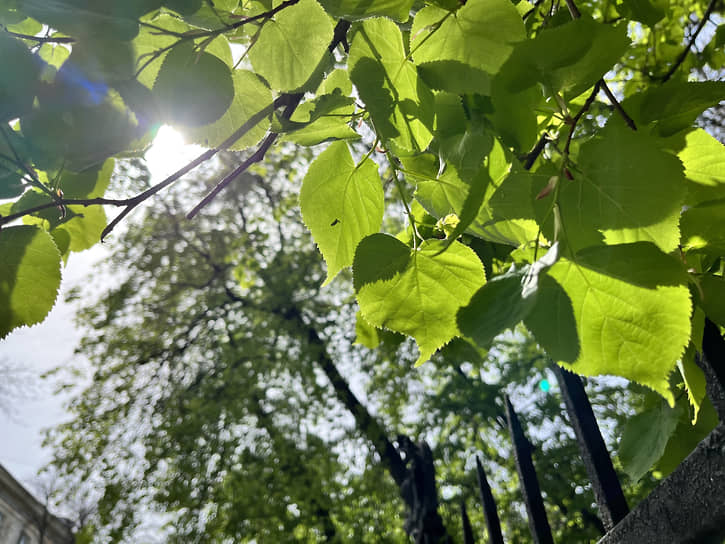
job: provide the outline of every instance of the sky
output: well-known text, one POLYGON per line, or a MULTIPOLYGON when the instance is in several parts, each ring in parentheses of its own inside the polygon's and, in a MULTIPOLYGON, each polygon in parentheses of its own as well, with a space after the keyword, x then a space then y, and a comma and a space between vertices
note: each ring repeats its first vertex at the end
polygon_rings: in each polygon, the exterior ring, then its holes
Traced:
MULTIPOLYGON (((74 325, 74 315, 78 307, 88 301, 65 302, 65 296, 71 288, 84 282, 96 263, 113 251, 112 235, 107 243, 96 245, 87 251, 72 254, 62 272, 61 290, 54 308, 42 323, 14 331, 0 342, 0 358, 13 367, 21 367, 23 374, 21 382, 25 382, 24 395, 0 400, 0 405, 10 404, 9 414, 0 409, 0 462, 11 474, 31 491, 38 472, 51 459, 51 452, 42 447, 43 429, 54 426, 68 419, 69 415, 63 406, 68 399, 53 395, 53 380, 43 380, 40 376, 56 367, 70 364, 77 365, 83 363, 74 352, 82 332, 74 325)), ((146 154, 153 182, 160 181, 200 153, 199 146, 185 145, 181 136, 168 127, 161 127, 154 144, 146 154)), ((107 213, 111 218, 114 212, 110 208, 107 213)))

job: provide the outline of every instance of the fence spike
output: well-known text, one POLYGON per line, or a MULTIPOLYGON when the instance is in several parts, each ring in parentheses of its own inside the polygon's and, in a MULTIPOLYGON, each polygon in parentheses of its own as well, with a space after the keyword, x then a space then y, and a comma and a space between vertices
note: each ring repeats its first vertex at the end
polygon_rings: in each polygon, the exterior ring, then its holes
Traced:
POLYGON ((466 509, 465 502, 463 499, 461 502, 461 515, 463 531, 463 544, 475 544, 475 541, 469 517, 466 509))
POLYGON ((554 363, 553 369, 560 387, 570 423, 574 430, 585 467, 589 477, 602 522, 606 531, 610 530, 627 515, 629 509, 619 481, 582 382, 578 376, 554 363))
POLYGON ((540 487, 531 456, 531 445, 524 434, 521 424, 507 395, 505 399, 507 420, 514 447, 514 455, 528 516, 529 527, 535 544, 553 544, 553 538, 545 509, 540 487))
POLYGON ((500 523, 495 500, 487 480, 482 464, 477 454, 476 461, 478 481, 481 499, 483 505, 485 518, 487 526, 490 544, 504 544, 500 523))
POLYGON ((720 422, 725 422, 725 341, 720 333, 719 327, 714 323, 710 319, 706 318, 704 327, 702 349, 704 357, 696 359, 699 365, 702 369, 706 378, 706 391, 718 415, 720 422))

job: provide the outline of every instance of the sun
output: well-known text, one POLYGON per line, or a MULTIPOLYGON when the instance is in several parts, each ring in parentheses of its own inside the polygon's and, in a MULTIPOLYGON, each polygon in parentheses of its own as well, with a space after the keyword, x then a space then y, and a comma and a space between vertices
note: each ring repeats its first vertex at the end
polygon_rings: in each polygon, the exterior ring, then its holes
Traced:
POLYGON ((183 134, 168 125, 162 125, 158 130, 151 146, 145 153, 145 158, 151 174, 152 181, 159 181, 173 173, 203 152, 203 148, 194 144, 189 144, 185 142, 183 134))

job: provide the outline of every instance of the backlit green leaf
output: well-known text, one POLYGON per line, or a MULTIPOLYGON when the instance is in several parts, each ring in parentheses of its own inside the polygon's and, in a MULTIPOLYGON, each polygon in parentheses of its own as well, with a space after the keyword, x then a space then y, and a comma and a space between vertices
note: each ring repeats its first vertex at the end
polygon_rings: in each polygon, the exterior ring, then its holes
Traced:
POLYGON ((322 0, 322 3, 328 13, 337 18, 343 18, 349 20, 356 20, 374 16, 385 16, 400 22, 407 21, 409 12, 415 0, 322 0))
POLYGON ((639 125, 651 125, 653 132, 664 137, 669 136, 684 129, 691 128, 699 115, 705 110, 716 105, 725 98, 725 81, 685 82, 671 80, 664 84, 653 87, 637 95, 630 97, 622 105, 639 125))
POLYGON ((196 127, 208 124, 220 119, 230 106, 234 97, 234 84, 229 67, 217 57, 206 52, 196 52, 191 43, 183 43, 170 51, 163 62, 155 82, 153 90, 162 113, 171 123, 183 126, 196 127))
POLYGON ((54 305, 60 284, 60 255, 50 235, 40 228, 33 226, 13 226, 0 229, 0 293, 0 338, 4 338, 11 330, 23 325, 33 325, 43 320, 54 305))
POLYGON ((102 197, 107 189, 115 164, 112 159, 108 159, 99 167, 90 168, 80 173, 76 173, 66 170, 62 172, 59 182, 59 185, 65 198, 89 198, 102 197))
POLYGON ((527 265, 519 269, 513 268, 506 273, 492 279, 477 291, 468 304, 458 311, 457 322, 462 334, 474 340, 479 347, 488 348, 497 335, 507 329, 515 326, 531 312, 537 299, 539 284, 539 274, 553 264, 558 257, 558 246, 555 246, 549 253, 532 265, 527 265))
POLYGON ((725 201, 719 201, 707 202, 688 209, 682 214, 681 224, 682 236, 682 247, 687 251, 703 251, 713 256, 725 255, 725 201))
POLYGON ((433 6, 425 7, 416 14, 411 33, 410 46, 413 58, 427 81, 437 82, 436 87, 456 92, 467 92, 488 93, 490 74, 496 74, 513 50, 513 44, 525 38, 523 21, 512 3, 506 0, 480 0, 466 3, 456 11, 452 12, 433 6))
POLYGON ((544 85, 550 93, 561 92, 574 97, 589 88, 609 70, 626 50, 629 44, 625 25, 614 26, 596 22, 588 17, 583 17, 551 29, 546 29, 539 33, 534 39, 523 41, 516 45, 498 77, 502 86, 509 92, 515 93, 520 92, 538 83, 544 85))
POLYGON ((362 22, 352 41, 348 62, 351 78, 370 114, 378 135, 398 153, 403 154, 424 150, 431 141, 434 112, 433 94, 419 77, 414 65, 407 60, 402 35, 398 26, 388 19, 374 18, 362 22))
MULTIPOLYGON (((591 269, 583 265, 562 259, 550 269, 549 273, 563 288, 571 300, 574 311, 581 348, 580 356, 569 368, 580 375, 612 374, 622 376, 647 386, 656 391, 671 402, 673 398, 669 386, 668 377, 678 361, 690 339, 690 317, 691 305, 689 291, 686 286, 660 285, 654 288, 640 287, 591 269)), ((644 277, 648 269, 642 270, 642 264, 634 262, 632 275, 644 277)))
POLYGON ((367 321, 374 326, 403 333, 415 338, 421 352, 415 365, 420 365, 431 357, 434 352, 459 334, 456 318, 457 309, 469 302, 471 296, 486 282, 483 267, 474 252, 462 244, 455 242, 444 252, 439 252, 444 246, 444 241, 426 241, 417 249, 412 249, 392 237, 378 234, 364 239, 358 247, 353 268, 358 300, 362 314, 367 321), (404 268, 392 269, 386 263, 383 256, 379 257, 379 274, 377 279, 372 263, 363 261, 381 251, 389 254, 394 247, 400 256, 409 255, 404 268))
POLYGON ((328 272, 325 284, 329 283, 342 268, 352 265, 356 247, 363 238, 379 231, 382 221, 384 206, 383 189, 376 164, 369 158, 357 166, 344 142, 334 142, 312 163, 304 179, 300 194, 300 205, 303 218, 327 263, 328 272))
POLYGON ((687 179, 687 189, 686 204, 691 205, 696 205, 704 201, 725 198, 725 146, 714 138, 703 129, 697 129, 686 134, 686 146, 678 153, 678 157, 682 162, 685 168, 685 175, 687 179))
POLYGON ((295 90, 303 85, 313 73, 326 52, 333 35, 333 27, 329 17, 315 0, 301 0, 300 2, 282 10, 271 20, 265 22, 256 42, 250 50, 249 57, 256 72, 265 78, 273 89, 283 91, 295 90))
POLYGON ((228 148, 232 150, 243 150, 257 143, 263 138, 270 126, 271 107, 273 99, 270 89, 252 72, 245 70, 234 70, 232 74, 234 93, 234 98, 229 108, 217 121, 204 126, 191 128, 185 131, 190 142, 212 148, 216 148, 245 123, 254 123, 245 134, 228 148))
POLYGON ((546 273, 539 275, 538 294, 529 315, 524 318, 524 324, 534 336, 538 344, 546 351, 548 356, 555 361, 570 363, 574 362, 578 357, 580 352, 580 345, 577 331, 577 327, 571 300, 562 287, 546 273))
POLYGON ((596 230, 602 232, 607 242, 612 244, 639 241, 652 241, 667 253, 676 248, 679 241, 678 225, 680 210, 685 194, 685 183, 680 160, 661 149, 657 140, 639 131, 634 132, 620 122, 610 123, 600 132, 601 136, 582 145, 577 160, 577 165, 581 172, 575 172, 573 180, 561 179, 560 206, 564 235, 572 248, 577 249, 590 245, 590 232, 596 230))
POLYGON ((722 327, 725 327, 725 279, 721 276, 708 275, 703 275, 698 278, 698 297, 697 301, 699 305, 704 311, 708 318, 722 327))

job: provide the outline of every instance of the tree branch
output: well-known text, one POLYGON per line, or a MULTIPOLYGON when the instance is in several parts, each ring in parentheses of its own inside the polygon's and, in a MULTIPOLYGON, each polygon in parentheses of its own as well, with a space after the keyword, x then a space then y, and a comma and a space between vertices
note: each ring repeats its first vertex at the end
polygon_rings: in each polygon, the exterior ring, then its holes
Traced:
POLYGON ((584 114, 589 110, 601 88, 601 83, 604 81, 600 79, 595 85, 591 93, 580 110, 577 113, 570 123, 570 128, 565 145, 563 154, 568 158, 571 143, 576 126, 584 114))
MULTIPOLYGON (((278 133, 270 132, 259 146, 255 152, 230 173, 220 180, 214 188, 187 214, 187 218, 191 219, 197 215, 200 210, 211 202, 216 196, 221 191, 235 179, 249 168, 253 164, 261 161, 274 143, 279 135, 278 133)), ((346 38, 350 23, 344 20, 339 20, 335 28, 333 40, 328 47, 328 51, 332 52, 340 44, 346 45, 346 38)), ((285 119, 289 119, 301 101, 304 94, 300 93, 280 95, 280 98, 286 98, 287 105, 281 116, 285 119)))
POLYGON ((34 41, 38 43, 55 43, 66 44, 75 43, 77 39, 70 37, 57 37, 45 36, 47 37, 30 35, 14 32, 9 30, 3 26, 3 30, 8 34, 17 38, 25 39, 34 41))
MULTIPOLYGON (((602 77, 598 82, 598 83, 607 96, 613 107, 623 118, 625 122, 631 129, 636 131, 636 126, 633 120, 625 111, 602 77)), ((581 17, 581 13, 573 0, 566 0, 566 4, 572 18, 573 19, 577 19, 581 17)), ((710 0, 714 2, 715 0, 710 0)))
POLYGON ((709 19, 716 5, 718 0, 710 0, 705 12, 698 26, 685 47, 668 71, 661 79, 663 83, 668 81, 682 64, 686 58, 694 44, 699 34, 709 19))

